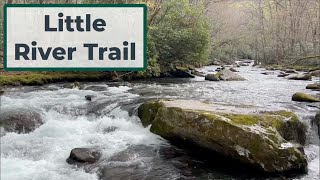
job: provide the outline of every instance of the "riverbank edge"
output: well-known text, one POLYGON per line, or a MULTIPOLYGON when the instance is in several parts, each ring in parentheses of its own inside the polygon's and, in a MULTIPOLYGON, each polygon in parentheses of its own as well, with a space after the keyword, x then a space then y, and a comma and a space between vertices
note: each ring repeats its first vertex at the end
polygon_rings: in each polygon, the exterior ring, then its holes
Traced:
POLYGON ((0 71, 0 87, 3 86, 39 86, 52 83, 65 82, 89 82, 87 81, 96 82, 100 82, 111 81, 109 82, 118 81, 128 81, 142 79, 154 78, 169 77, 167 78, 174 77, 184 77, 189 78, 193 76, 189 71, 195 69, 195 67, 191 65, 186 65, 184 66, 178 66, 169 70, 166 70, 155 75, 151 73, 145 72, 106 72, 46 72, 42 72, 38 71, 30 72, 8 72, 0 71))

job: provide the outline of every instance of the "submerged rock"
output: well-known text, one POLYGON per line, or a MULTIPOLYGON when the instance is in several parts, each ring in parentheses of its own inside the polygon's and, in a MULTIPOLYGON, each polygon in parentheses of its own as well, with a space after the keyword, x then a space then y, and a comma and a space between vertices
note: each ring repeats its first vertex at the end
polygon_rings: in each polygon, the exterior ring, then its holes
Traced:
POLYGON ((214 81, 220 81, 220 79, 214 74, 208 74, 205 76, 205 80, 214 81))
POLYGON ((92 148, 73 148, 71 152, 69 158, 65 161, 70 164, 78 164, 76 165, 88 163, 91 164, 96 162, 97 161, 98 161, 102 154, 101 154, 100 150, 99 150, 92 148))
POLYGON ((237 69, 232 68, 228 69, 233 72, 240 72, 236 70, 237 69))
POLYGON ((275 73, 273 72, 263 72, 260 74, 267 75, 273 75, 275 73))
POLYGON ((219 110, 219 106, 202 103, 197 101, 179 100, 168 101, 164 100, 152 101, 141 105, 138 110, 141 121, 146 126, 151 124, 150 131, 163 137, 173 142, 180 142, 195 144, 200 147, 207 149, 233 159, 236 159, 245 164, 249 164, 266 172, 282 172, 292 170, 305 170, 307 163, 303 153, 300 152, 298 147, 284 139, 299 141, 300 134, 293 127, 300 128, 301 124, 296 115, 288 111, 269 112, 254 114, 233 113, 219 110))
POLYGON ((299 74, 297 75, 293 75, 287 76, 288 79, 293 80, 311 80, 312 78, 313 77, 309 74, 299 74))
POLYGON ((84 90, 101 91, 105 91, 109 88, 106 86, 100 86, 92 85, 94 86, 89 86, 84 88, 84 90))
POLYGON ((228 69, 224 69, 220 71, 215 75, 221 80, 230 81, 241 81, 245 80, 244 78, 237 74, 233 72, 228 69))
POLYGON ((43 120, 41 114, 37 111, 34 109, 21 108, 17 108, 15 109, 9 109, 11 110, 2 109, 0 113, 0 127, 2 127, 4 131, 2 133, 8 132, 25 133, 30 133, 41 125, 43 124, 43 120))
POLYGON ((103 128, 103 133, 110 133, 115 131, 120 128, 116 127, 117 126, 110 126, 108 127, 104 129, 103 128))
POLYGON ((320 99, 311 95, 306 94, 301 92, 299 92, 295 93, 292 97, 292 101, 307 102, 320 102, 320 99))

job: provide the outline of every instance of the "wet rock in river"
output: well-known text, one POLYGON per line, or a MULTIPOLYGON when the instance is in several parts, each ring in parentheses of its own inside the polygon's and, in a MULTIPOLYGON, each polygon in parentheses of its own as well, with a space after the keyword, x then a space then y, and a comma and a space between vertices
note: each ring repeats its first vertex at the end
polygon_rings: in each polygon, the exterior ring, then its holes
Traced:
POLYGON ((307 102, 320 102, 320 99, 314 96, 306 94, 301 92, 299 92, 295 93, 292 97, 292 101, 307 102))
POLYGON ((94 163, 98 161, 102 154, 101 151, 93 148, 73 148, 71 152, 69 157, 66 161, 70 164, 76 164, 76 165, 88 163, 90 164, 94 163))
POLYGON ((206 74, 200 71, 194 70, 193 69, 192 74, 197 76, 204 77, 205 75, 206 74))
POLYGON ((311 80, 312 78, 313 77, 309 74, 299 74, 297 75, 291 75, 287 76, 287 79, 294 80, 311 80))
POLYGON ((85 98, 87 101, 92 101, 92 99, 96 96, 90 95, 86 95, 85 98))
POLYGON ((314 70, 316 71, 311 71, 310 74, 312 76, 320 77, 320 70, 314 70))
POLYGON ((285 69, 285 73, 298 73, 293 69, 287 69, 286 71, 285 69))
POLYGON ((320 90, 320 84, 308 84, 306 87, 306 89, 319 90, 320 90))
POLYGON ((103 128, 103 133, 110 133, 115 131, 119 128, 114 126, 110 126, 108 127, 104 129, 103 128))
POLYGON ((244 78, 237 74, 233 72, 228 69, 224 69, 220 71, 215 75, 221 80, 230 81, 241 81, 245 80, 244 78))
POLYGON ((263 72, 260 74, 267 75, 273 75, 275 73, 273 72, 263 72))
POLYGON ((195 75, 191 74, 191 70, 189 68, 181 67, 177 67, 169 73, 171 74, 171 75, 175 77, 184 78, 195 78, 195 75))
POLYGON ((2 109, 0 113, 0 127, 6 132, 26 133, 30 133, 44 123, 40 112, 34 109, 20 108, 16 108, 14 109, 2 109))
POLYGON ((280 72, 280 74, 276 77, 285 77, 290 75, 290 74, 282 72, 280 72))
POLYGON ((318 130, 318 134, 320 137, 320 111, 318 111, 315 116, 316 117, 312 118, 312 122, 311 120, 312 126, 316 126, 318 130))
POLYGON ((237 69, 232 68, 228 69, 233 72, 240 72, 236 70, 237 69))
POLYGON ((216 68, 215 71, 217 72, 221 71, 223 67, 221 68, 216 68))
POLYGON ((178 142, 193 143, 202 148, 205 148, 229 158, 235 159, 245 164, 249 164, 256 168, 260 169, 267 172, 283 172, 293 170, 305 170, 308 165, 303 153, 299 151, 300 148, 284 139, 285 138, 295 139, 294 133, 299 136, 299 132, 295 133, 295 129, 290 127, 295 127, 299 128, 300 124, 297 116, 290 112, 284 111, 247 114, 242 113, 238 114, 219 110, 218 106, 202 103, 197 101, 179 100, 174 100, 170 101, 164 100, 160 100, 146 103, 139 107, 139 117, 144 125, 151 124, 150 131, 163 137, 173 142, 178 142), (289 134, 285 134, 287 131, 294 131, 289 134), (292 124, 285 126, 288 121, 292 124))
POLYGON ((205 80, 214 81, 220 81, 220 79, 214 74, 208 74, 205 76, 205 80))

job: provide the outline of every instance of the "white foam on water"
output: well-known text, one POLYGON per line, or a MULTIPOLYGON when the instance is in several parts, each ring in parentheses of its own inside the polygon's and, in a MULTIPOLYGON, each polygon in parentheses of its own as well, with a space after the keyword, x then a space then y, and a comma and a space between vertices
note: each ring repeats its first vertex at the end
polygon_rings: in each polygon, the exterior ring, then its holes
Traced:
MULTIPOLYGON (((99 96, 99 93, 74 89, 63 89, 56 91, 32 92, 2 98, 2 108, 8 108, 29 106, 42 110, 43 116, 45 123, 29 134, 24 134, 8 133, 1 138, 1 180, 26 180, 30 179, 37 180, 49 180, 53 179, 70 180, 93 180, 98 178, 95 173, 87 173, 68 164, 66 160, 69 156, 72 149, 78 147, 97 147, 101 149, 104 157, 108 157, 125 149, 130 145, 147 144, 160 144, 161 142, 158 136, 151 134, 147 128, 143 128, 136 117, 129 117, 128 113, 118 108, 114 109, 109 115, 117 115, 114 117, 108 116, 92 119, 85 116, 73 116, 67 113, 59 113, 51 108, 47 111, 43 107, 74 107, 87 105, 84 96, 89 93, 99 96), (103 129, 113 126, 117 128, 114 132, 105 133, 103 129)), ((125 92, 128 88, 119 87, 120 92, 125 92)), ((113 87, 111 91, 117 91, 113 87)))

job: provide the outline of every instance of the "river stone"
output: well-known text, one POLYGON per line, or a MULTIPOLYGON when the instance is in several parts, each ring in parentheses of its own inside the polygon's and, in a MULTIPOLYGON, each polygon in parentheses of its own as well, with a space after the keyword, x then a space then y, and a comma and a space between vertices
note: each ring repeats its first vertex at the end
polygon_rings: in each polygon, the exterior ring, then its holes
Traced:
POLYGON ((283 172, 291 170, 305 170, 307 166, 307 162, 304 156, 295 145, 284 139, 281 135, 288 131, 295 131, 286 125, 286 121, 293 124, 297 123, 296 127, 300 126, 297 116, 290 112, 285 111, 258 113, 260 114, 244 114, 218 110, 220 105, 214 105, 188 100, 160 100, 146 103, 139 107, 139 117, 144 125, 151 124, 150 131, 161 136, 166 139, 173 142, 190 142, 202 148, 205 148, 230 158, 239 160, 245 164, 249 164, 266 172, 283 172))
POLYGON ((293 69, 287 69, 286 71, 285 69, 285 73, 298 73, 293 69))
POLYGON ((237 74, 233 72, 228 69, 224 69, 220 71, 215 75, 221 80, 230 81, 241 81, 245 80, 244 78, 237 74))
POLYGON ((90 95, 86 95, 85 98, 87 101, 92 101, 92 99, 96 96, 90 95))
POLYGON ((313 76, 320 77, 320 70, 317 70, 310 72, 310 75, 313 76))
POLYGON ((275 73, 273 72, 263 72, 260 74, 267 75, 273 75, 275 73))
POLYGON ((31 132, 43 124, 42 116, 41 115, 38 111, 34 109, 20 108, 16 108, 14 109, 9 109, 11 110, 3 109, 1 110, 0 115, 0 127, 2 127, 2 130, 5 130, 5 132, 28 133, 31 132))
POLYGON ((220 79, 214 74, 208 74, 205 76, 205 80, 214 81, 220 81, 220 79))
POLYGON ((312 122, 311 120, 312 123, 312 126, 317 126, 318 132, 319 137, 320 135, 320 111, 318 111, 315 116, 316 117, 312 118, 312 122))
POLYGON ((191 70, 189 68, 181 67, 177 67, 169 73, 171 74, 171 75, 175 77, 184 78, 195 78, 195 75, 191 74, 191 70))
POLYGON ((320 84, 308 84, 306 87, 306 89, 319 90, 320 88, 320 84))
POLYGON ((205 74, 203 72, 196 70, 194 70, 193 69, 192 74, 200 77, 205 77, 205 74))
POLYGON ((240 72, 236 70, 237 69, 232 68, 228 69, 233 72, 240 72))
POLYGON ((299 92, 295 93, 292 97, 292 101, 307 102, 320 102, 320 99, 311 95, 306 94, 301 92, 299 92))
POLYGON ((71 152, 69 158, 65 161, 70 164, 82 164, 87 163, 91 164, 96 162, 97 161, 98 161, 102 154, 101 155, 101 151, 93 148, 73 148, 71 152))
POLYGON ((282 73, 277 76, 278 77, 285 77, 290 75, 291 74, 282 73))
POLYGON ((288 79, 293 80, 311 80, 312 78, 313 77, 309 74, 299 74, 297 75, 291 75, 287 76, 288 79))

